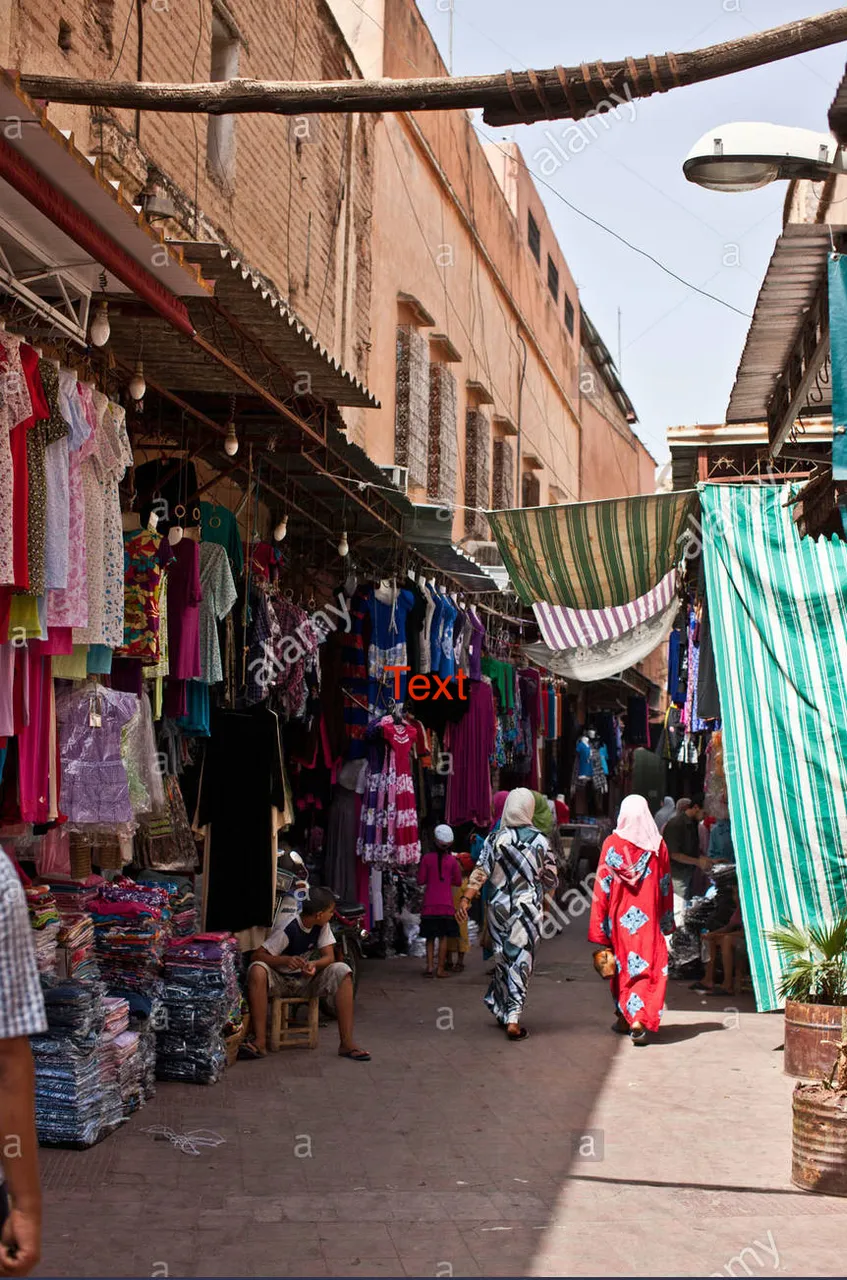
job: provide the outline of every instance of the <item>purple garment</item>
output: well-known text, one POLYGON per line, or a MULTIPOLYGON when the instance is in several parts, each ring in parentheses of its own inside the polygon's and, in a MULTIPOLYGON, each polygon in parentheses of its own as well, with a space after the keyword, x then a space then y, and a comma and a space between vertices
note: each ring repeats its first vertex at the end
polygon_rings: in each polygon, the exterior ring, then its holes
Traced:
POLYGON ((200 607, 203 595, 199 572, 199 543, 185 537, 174 547, 175 554, 168 571, 167 601, 168 619, 168 649, 169 675, 172 679, 187 680, 201 677, 200 634, 200 607))
POLYGON ((60 808, 73 824, 113 825, 132 821, 133 815, 126 772, 121 756, 121 730, 136 712, 139 700, 133 695, 91 685, 81 690, 65 690, 56 700, 61 766, 60 808), (100 719, 99 725, 91 723, 96 713, 100 719))
POLYGON ((540 673, 534 669, 528 668, 519 671, 520 691, 522 715, 526 725, 526 748, 530 762, 528 787, 536 790, 538 783, 538 756, 536 747, 540 718, 540 673))
POLYGON ((446 821, 454 827, 469 821, 487 830, 491 822, 492 800, 490 776, 490 759, 495 747, 496 720, 492 685, 486 681, 468 683, 469 707, 467 713, 458 723, 448 725, 446 747, 455 761, 461 761, 462 767, 451 772, 448 781, 446 809, 446 821))
POLYGON ((468 616, 473 630, 468 650, 469 666, 469 676, 472 681, 481 681, 482 674, 481 667, 483 639, 485 632, 484 624, 477 618, 473 610, 469 610, 468 616))

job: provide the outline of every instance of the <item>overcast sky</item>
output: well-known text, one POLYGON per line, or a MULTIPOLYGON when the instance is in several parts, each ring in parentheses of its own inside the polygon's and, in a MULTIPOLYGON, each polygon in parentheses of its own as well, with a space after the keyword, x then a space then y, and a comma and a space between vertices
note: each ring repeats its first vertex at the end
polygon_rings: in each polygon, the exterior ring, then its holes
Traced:
MULTIPOLYGON (((684 180, 681 163, 696 140, 719 123, 764 120, 828 132, 827 111, 845 67, 845 44, 699 86, 682 88, 621 110, 619 119, 582 150, 571 134, 565 145, 569 158, 553 173, 542 131, 552 128, 562 140, 567 121, 486 131, 494 139, 515 138, 536 173, 546 164, 550 184, 577 207, 647 251, 684 278, 750 314, 779 230, 786 184, 777 183, 757 192, 733 195, 705 192, 684 180)), ((622 379, 638 411, 640 435, 657 458, 666 459, 665 431, 670 424, 722 422, 749 320, 679 283, 567 207, 552 190, 538 188, 580 289, 582 302, 617 360, 618 307, 622 315, 622 379)), ((703 47, 836 7, 825 0, 598 0, 453 0, 453 72, 469 74, 603 60, 703 47)), ((447 60, 449 0, 417 0, 447 60)))

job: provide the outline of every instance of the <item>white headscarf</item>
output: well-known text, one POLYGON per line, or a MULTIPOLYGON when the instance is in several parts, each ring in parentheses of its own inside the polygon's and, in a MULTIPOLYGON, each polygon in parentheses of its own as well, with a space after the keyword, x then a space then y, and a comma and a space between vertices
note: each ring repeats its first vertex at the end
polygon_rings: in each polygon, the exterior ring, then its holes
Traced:
POLYGON ((674 814, 675 810, 675 803, 672 797, 665 795, 663 804, 655 814, 654 819, 659 830, 661 832, 666 824, 674 814))
POLYGON ((621 805, 615 830, 615 834, 628 841, 641 851, 658 852, 662 842, 662 838, 645 798, 637 794, 631 794, 624 799, 621 805))
POLYGON ((535 812, 536 800, 532 792, 526 788, 516 788, 510 792, 506 800, 501 820, 501 828, 515 828, 532 826, 535 812))

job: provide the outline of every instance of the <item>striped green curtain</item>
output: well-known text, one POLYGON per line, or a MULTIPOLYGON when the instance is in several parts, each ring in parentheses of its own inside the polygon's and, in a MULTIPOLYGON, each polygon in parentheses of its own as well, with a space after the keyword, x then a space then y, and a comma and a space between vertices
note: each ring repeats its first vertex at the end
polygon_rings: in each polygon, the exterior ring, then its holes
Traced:
POLYGON ((682 541, 696 497, 692 491, 538 508, 488 512, 488 518, 514 588, 525 605, 542 602, 579 609, 591 609, 625 605, 650 591, 681 558, 682 541))
POLYGON ((847 905, 847 544, 836 540, 800 538, 786 502, 787 487, 704 485, 701 494, 705 571, 723 721, 728 800, 738 867, 744 923, 757 1003, 762 1010, 779 1008, 780 961, 764 933, 785 918, 800 924, 830 919, 847 905))

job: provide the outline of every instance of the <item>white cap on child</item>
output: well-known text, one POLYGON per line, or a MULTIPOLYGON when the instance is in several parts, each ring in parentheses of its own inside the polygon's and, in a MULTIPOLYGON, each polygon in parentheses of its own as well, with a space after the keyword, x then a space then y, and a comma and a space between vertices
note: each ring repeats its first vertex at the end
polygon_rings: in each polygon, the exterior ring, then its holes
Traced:
POLYGON ((436 843, 445 846, 452 845, 454 838, 454 834, 452 828, 447 824, 439 824, 434 831, 434 836, 436 843))

